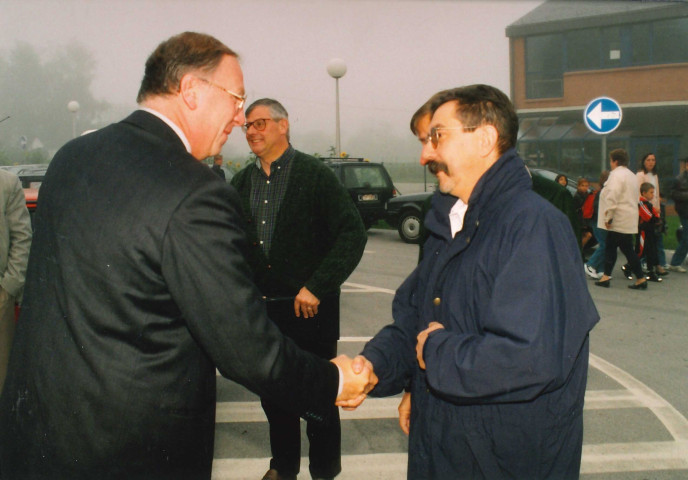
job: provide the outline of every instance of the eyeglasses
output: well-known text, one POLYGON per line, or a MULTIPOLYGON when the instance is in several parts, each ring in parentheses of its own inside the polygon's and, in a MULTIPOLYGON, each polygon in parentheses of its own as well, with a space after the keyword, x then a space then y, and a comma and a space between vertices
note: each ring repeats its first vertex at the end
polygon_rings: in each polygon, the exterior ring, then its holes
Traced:
POLYGON ((206 79, 199 77, 195 77, 211 86, 215 87, 229 94, 238 100, 237 105, 237 110, 241 110, 246 102, 247 95, 240 95, 229 90, 206 79))
POLYGON ((473 132, 479 126, 463 126, 461 127, 434 127, 430 129, 430 133, 428 139, 432 144, 433 148, 437 148, 441 137, 440 130, 462 130, 468 132, 473 132))
POLYGON ((271 120, 275 121, 273 119, 269 118, 260 118, 260 119, 253 120, 255 121, 245 123, 242 127, 243 132, 246 133, 251 126, 252 126, 258 131, 263 131, 266 127, 266 122, 271 120))

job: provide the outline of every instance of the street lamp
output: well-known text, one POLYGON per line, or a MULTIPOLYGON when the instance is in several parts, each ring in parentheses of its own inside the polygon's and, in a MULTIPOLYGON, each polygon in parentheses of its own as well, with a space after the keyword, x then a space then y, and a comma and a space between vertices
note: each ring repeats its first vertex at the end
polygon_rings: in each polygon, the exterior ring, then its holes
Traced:
POLYGON ((68 110, 72 113, 73 138, 76 138, 76 115, 79 110, 80 106, 78 102, 74 100, 71 100, 67 105, 68 110))
POLYGON ((345 75, 347 68, 345 62, 341 59, 335 58, 330 60, 327 66, 328 74, 335 79, 336 87, 336 153, 339 157, 341 153, 340 138, 340 125, 339 102, 339 88, 338 83, 339 79, 345 75))

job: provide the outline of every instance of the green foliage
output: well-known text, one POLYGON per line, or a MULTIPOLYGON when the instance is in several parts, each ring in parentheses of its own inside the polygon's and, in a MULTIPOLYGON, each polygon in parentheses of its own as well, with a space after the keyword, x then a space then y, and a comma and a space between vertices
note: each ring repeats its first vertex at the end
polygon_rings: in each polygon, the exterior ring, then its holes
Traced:
POLYGON ((0 117, 11 116, 0 124, 0 146, 7 156, 4 160, 11 164, 26 163, 26 156, 47 156, 47 152, 56 150, 72 137, 74 126, 77 135, 88 129, 95 128, 100 115, 109 108, 108 104, 93 98, 91 86, 95 73, 96 63, 91 53, 82 45, 74 43, 59 48, 47 59, 42 59, 35 48, 27 43, 17 43, 6 57, 0 57, 0 89, 3 99, 0 109, 0 117), (76 114, 70 113, 66 104, 75 99, 81 106, 76 114), (20 148, 20 138, 26 136, 28 152, 20 148), (30 148, 41 144, 45 150, 41 153, 34 153, 30 148))
POLYGON ((676 231, 680 225, 680 221, 678 216, 674 215, 669 215, 666 217, 667 231, 664 236, 664 246, 665 250, 675 250, 678 243, 676 237, 676 231))

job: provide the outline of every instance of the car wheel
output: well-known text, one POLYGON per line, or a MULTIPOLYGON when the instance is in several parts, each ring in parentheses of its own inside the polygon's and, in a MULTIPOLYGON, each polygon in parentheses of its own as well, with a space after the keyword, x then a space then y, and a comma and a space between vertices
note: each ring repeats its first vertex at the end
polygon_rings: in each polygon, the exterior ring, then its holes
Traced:
POLYGON ((419 243, 420 239, 420 232, 421 222, 419 214, 414 211, 407 211, 402 214, 399 220, 398 229, 399 234, 402 240, 407 243, 419 243))

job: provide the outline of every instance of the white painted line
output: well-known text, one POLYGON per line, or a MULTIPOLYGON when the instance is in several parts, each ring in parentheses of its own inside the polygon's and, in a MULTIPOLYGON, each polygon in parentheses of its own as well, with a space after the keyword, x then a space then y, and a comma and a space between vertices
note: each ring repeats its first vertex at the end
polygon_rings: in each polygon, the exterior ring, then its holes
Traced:
MULTIPOLYGON (((398 414, 397 408, 400 401, 400 397, 392 397, 388 398, 367 398, 360 407, 352 411, 347 411, 340 408, 340 418, 343 420, 359 420, 393 418, 397 418, 398 414)), ((251 401, 247 402, 218 402, 216 409, 216 423, 259 422, 267 422, 266 418, 259 401, 251 401)))
POLYGON ((589 445, 584 445, 581 469, 582 474, 640 471, 679 470, 688 469, 688 442, 636 442, 632 443, 589 445))
POLYGON ((355 293, 385 293, 395 295, 396 291, 394 290, 376 287, 368 285, 353 283, 349 282, 345 282, 342 286, 342 292, 355 293), (352 289, 346 287, 354 287, 352 289))
MULTIPOLYGON (((340 410, 340 416, 342 420, 359 420, 374 419, 397 418, 398 414, 397 408, 400 401, 400 396, 384 398, 367 398, 359 408, 352 411, 340 410)), ((266 419, 259 401, 249 401, 247 402, 218 402, 216 409, 216 423, 251 422, 265 422, 266 419)), ((641 408, 646 407, 625 390, 613 390, 611 391, 590 391, 586 392, 585 410, 615 409, 628 408, 641 408)))
MULTIPOLYGON (((407 453, 395 453, 391 454, 342 455, 342 473, 337 476, 337 480, 379 480, 402 479, 406 478, 407 466, 407 453)), ((212 480, 243 480, 261 477, 269 467, 270 458, 242 458, 240 459, 215 459, 213 463, 212 480)), ((308 457, 301 457, 301 476, 308 477, 308 457)))
MULTIPOLYGON (((688 420, 675 408, 646 385, 633 377, 626 372, 595 355, 590 354, 590 365, 605 374, 624 387, 636 397, 642 405, 650 409, 654 414, 662 423, 676 441, 688 443, 688 420)), ((684 458, 688 458, 688 448, 684 452, 684 458)))

